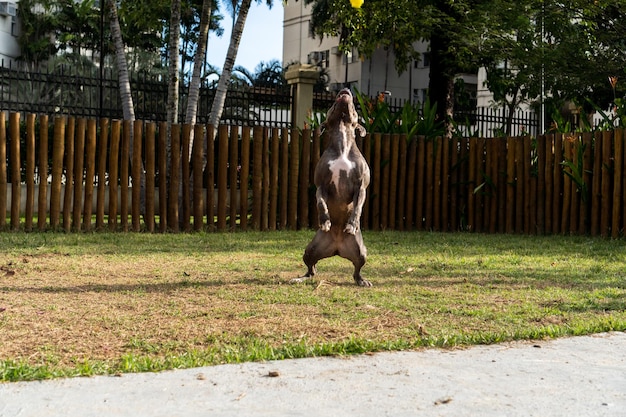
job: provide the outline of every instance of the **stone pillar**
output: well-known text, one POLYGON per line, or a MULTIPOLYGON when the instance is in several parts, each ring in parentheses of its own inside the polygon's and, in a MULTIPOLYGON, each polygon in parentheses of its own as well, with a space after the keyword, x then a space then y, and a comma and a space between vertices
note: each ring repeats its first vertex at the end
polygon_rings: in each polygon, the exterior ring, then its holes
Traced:
POLYGON ((303 129, 308 116, 313 107, 313 87, 318 81, 320 74, 319 70, 315 65, 293 64, 286 69, 285 76, 288 84, 292 86, 292 96, 293 100, 291 112, 292 126, 303 129))

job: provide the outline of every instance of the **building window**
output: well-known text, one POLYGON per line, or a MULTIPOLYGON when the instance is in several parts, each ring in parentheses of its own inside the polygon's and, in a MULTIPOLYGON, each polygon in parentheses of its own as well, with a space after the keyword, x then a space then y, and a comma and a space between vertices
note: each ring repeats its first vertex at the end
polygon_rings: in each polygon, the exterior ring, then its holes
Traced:
POLYGON ((11 35, 15 37, 18 37, 19 35, 19 27, 17 23, 16 16, 12 16, 11 19, 11 35))
POLYGON ((425 89, 419 89, 415 88, 413 89, 412 100, 413 102, 422 103, 424 103, 427 97, 427 90, 425 89))
POLYGON ((428 52, 422 54, 422 59, 423 67, 425 68, 430 67, 430 53, 428 52))
POLYGON ((310 20, 309 22, 308 20, 308 34, 309 38, 315 39, 315 33, 313 27, 310 20))
POLYGON ((315 65, 321 67, 325 67, 325 68, 329 67, 329 59, 330 53, 329 49, 324 51, 317 51, 309 53, 307 57, 307 63, 311 65, 315 65))

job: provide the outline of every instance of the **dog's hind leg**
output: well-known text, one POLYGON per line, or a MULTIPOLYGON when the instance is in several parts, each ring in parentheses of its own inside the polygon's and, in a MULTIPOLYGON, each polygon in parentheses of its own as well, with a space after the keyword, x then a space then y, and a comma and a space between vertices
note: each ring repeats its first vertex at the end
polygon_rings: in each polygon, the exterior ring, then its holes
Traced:
POLYGON ((306 248, 303 256, 303 260, 308 269, 305 275, 291 280, 291 282, 302 282, 316 274, 316 265, 319 260, 333 256, 337 253, 337 249, 331 234, 322 230, 318 230, 315 236, 306 248))
POLYGON ((339 249, 339 255, 344 258, 350 260, 354 266, 354 270, 353 277, 356 284, 365 287, 371 287, 372 283, 364 279, 363 278, 360 271, 365 264, 366 263, 367 251, 363 241, 361 232, 359 230, 355 235, 348 234, 343 241, 341 246, 339 249))

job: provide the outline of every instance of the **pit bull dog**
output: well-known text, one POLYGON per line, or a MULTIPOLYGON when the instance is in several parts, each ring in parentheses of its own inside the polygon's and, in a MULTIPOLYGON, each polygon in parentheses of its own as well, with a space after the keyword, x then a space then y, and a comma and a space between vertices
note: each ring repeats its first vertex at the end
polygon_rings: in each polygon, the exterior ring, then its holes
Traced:
POLYGON ((337 255, 351 261, 355 267, 353 277, 357 285, 368 287, 372 285, 369 281, 363 279, 360 272, 366 261, 366 248, 363 242, 360 226, 360 219, 366 195, 366 189, 370 181, 370 170, 355 141, 355 130, 362 138, 366 133, 365 128, 358 124, 358 117, 350 90, 346 88, 339 92, 334 103, 329 110, 324 125, 330 142, 315 168, 314 181, 317 188, 316 195, 319 224, 316 234, 305 250, 303 260, 309 269, 304 276, 293 280, 298 283, 315 275, 317 262, 322 259, 337 255))

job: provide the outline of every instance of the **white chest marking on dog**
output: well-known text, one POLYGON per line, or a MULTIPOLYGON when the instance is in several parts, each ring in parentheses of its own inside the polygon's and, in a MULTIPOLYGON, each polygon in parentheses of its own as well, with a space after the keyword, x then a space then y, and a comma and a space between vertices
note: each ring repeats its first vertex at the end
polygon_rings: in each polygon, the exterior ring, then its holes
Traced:
POLYGON ((337 159, 329 161, 328 165, 330 170, 332 174, 331 181, 337 188, 339 184, 339 179, 342 171, 346 172, 346 175, 349 175, 350 171, 357 165, 354 162, 349 160, 347 155, 344 151, 337 159))

